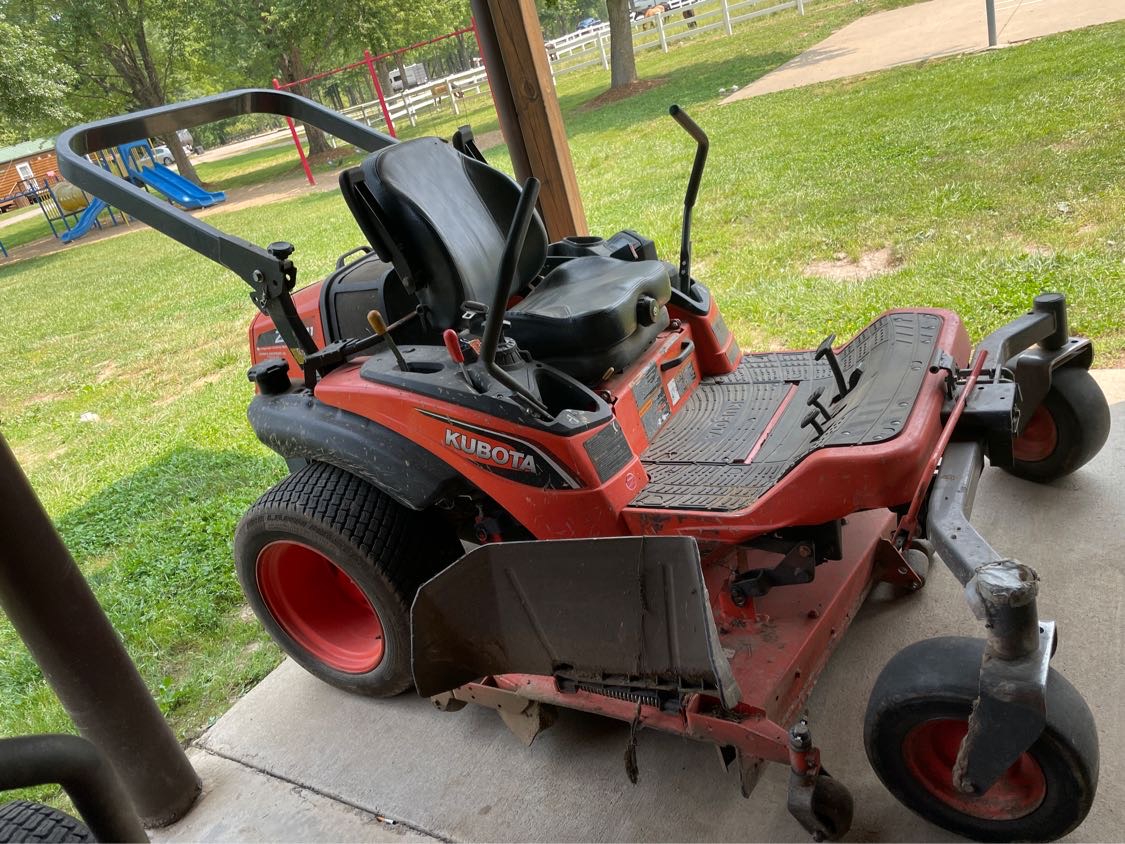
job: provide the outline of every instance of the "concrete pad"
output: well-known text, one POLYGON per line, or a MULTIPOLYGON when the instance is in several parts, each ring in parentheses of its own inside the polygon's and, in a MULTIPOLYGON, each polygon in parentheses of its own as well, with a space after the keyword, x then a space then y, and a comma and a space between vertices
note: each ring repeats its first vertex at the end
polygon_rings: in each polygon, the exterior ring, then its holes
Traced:
MULTIPOLYGON (((726 98, 724 104, 768 93, 839 79, 911 63, 988 48, 985 0, 932 0, 860 18, 785 64, 726 98)), ((1125 18, 1125 0, 996 0, 996 19, 1000 46, 1125 18)))
MULTIPOLYGON (((622 760, 629 730, 624 724, 564 709, 558 723, 525 749, 491 711, 470 707, 456 713, 437 713, 427 701, 408 695, 385 701, 358 699, 324 686, 288 660, 223 716, 200 741, 201 748, 346 803, 444 839, 504 841, 678 841, 807 840, 785 809, 786 769, 768 765, 750 801, 739 797, 736 778, 721 771, 713 747, 645 730, 638 740, 639 784, 629 785, 622 760)), ((987 469, 978 494, 974 521, 997 548, 1037 567, 1042 577, 1041 613, 1060 622, 1060 647, 1053 664, 1085 694, 1101 729, 1101 786, 1093 811, 1071 840, 1115 841, 1125 827, 1125 759, 1122 599, 1125 589, 1125 495, 1125 371, 1095 373, 1114 405, 1111 442, 1087 468, 1051 486, 1039 486, 987 469)), ((807 711, 827 768, 851 789, 857 805, 850 841, 947 841, 959 839, 915 817, 888 794, 869 768, 862 746, 862 717, 874 679, 890 657, 910 642, 942 634, 981 635, 951 574, 938 565, 924 591, 896 602, 874 595, 862 609, 812 695, 807 711)), ((217 841, 256 837, 314 841, 343 839, 352 833, 351 819, 333 810, 320 815, 291 808, 293 801, 313 798, 272 785, 257 794, 233 790, 242 826, 233 829, 206 819, 222 787, 169 833, 175 838, 217 841)))
POLYGON ((204 782, 204 791, 190 815, 190 821, 149 832, 153 842, 207 841, 270 842, 294 840, 349 842, 392 842, 396 844, 434 840, 404 826, 388 823, 372 814, 201 749, 197 748, 188 753, 190 760, 204 782))

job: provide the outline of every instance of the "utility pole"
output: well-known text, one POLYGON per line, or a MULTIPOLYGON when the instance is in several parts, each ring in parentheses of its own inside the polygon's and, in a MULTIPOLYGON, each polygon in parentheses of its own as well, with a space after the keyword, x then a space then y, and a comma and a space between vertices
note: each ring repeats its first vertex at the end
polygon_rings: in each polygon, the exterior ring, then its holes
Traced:
POLYGON ((996 47, 998 42, 995 9, 995 0, 985 0, 988 36, 988 43, 989 47, 996 47))

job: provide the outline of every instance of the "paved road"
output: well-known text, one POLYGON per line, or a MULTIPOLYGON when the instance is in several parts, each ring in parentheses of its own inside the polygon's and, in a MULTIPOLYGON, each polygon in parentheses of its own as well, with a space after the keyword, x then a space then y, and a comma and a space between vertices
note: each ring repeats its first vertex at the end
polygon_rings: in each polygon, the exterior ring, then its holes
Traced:
MULTIPOLYGON (((668 841, 808 840, 785 810, 786 770, 769 765, 750 801, 739 797, 735 777, 721 773, 713 748, 695 742, 645 731, 639 737, 640 784, 630 786, 622 766, 628 726, 569 710, 528 749, 511 736, 492 711, 469 707, 459 713, 442 713, 410 694, 386 701, 361 700, 322 685, 288 660, 223 716, 191 752, 205 783, 205 796, 186 820, 153 836, 163 841, 374 840, 427 837, 460 840, 526 841, 619 840, 668 841)), ((1092 812, 1072 840, 1116 841, 1125 827, 1125 687, 1122 633, 1125 545, 1125 369, 1096 373, 1113 405, 1113 433, 1105 449, 1088 467, 1050 487, 1040 487, 988 469, 978 494, 974 523, 1002 550, 1035 565, 1042 576, 1041 613, 1060 622, 1060 647, 1053 663, 1085 694, 1101 728, 1101 790, 1092 812)), ((893 603, 868 600, 814 691, 808 712, 827 767, 850 788, 857 802, 851 841, 942 841, 958 839, 922 821, 893 800, 871 772, 862 749, 862 714, 875 677, 892 654, 915 640, 952 633, 979 635, 955 579, 940 565, 924 591, 893 603)))
MULTIPOLYGON (((764 94, 852 76, 934 58, 987 49, 987 31, 984 0, 931 0, 925 2, 860 18, 797 57, 725 99, 725 104, 764 94)), ((1125 19, 1125 0, 996 0, 996 15, 1000 46, 1055 33, 1125 19)))

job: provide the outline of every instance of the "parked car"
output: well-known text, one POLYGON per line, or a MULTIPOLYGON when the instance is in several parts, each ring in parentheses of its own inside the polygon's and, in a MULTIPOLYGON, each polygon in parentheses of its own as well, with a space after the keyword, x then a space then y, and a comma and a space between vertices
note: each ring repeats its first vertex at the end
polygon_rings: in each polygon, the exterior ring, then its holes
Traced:
POLYGON ((601 23, 600 19, 593 17, 589 17, 579 21, 575 30, 579 31, 599 26, 601 23))
POLYGON ((157 162, 165 166, 172 166, 174 163, 174 157, 170 149, 166 144, 153 147, 153 154, 157 162))

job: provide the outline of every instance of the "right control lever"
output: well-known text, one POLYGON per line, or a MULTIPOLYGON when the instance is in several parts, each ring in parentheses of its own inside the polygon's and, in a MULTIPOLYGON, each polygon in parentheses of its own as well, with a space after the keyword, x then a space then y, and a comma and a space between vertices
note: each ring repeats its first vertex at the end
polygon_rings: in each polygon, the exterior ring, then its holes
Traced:
POLYGON ((495 296, 486 318, 481 344, 480 356, 481 362, 489 375, 509 389, 519 399, 545 420, 550 420, 552 415, 546 405, 530 391, 497 365, 495 359, 509 299, 528 230, 534 215, 540 184, 538 179, 530 176, 521 192, 510 226, 501 260, 495 296))

